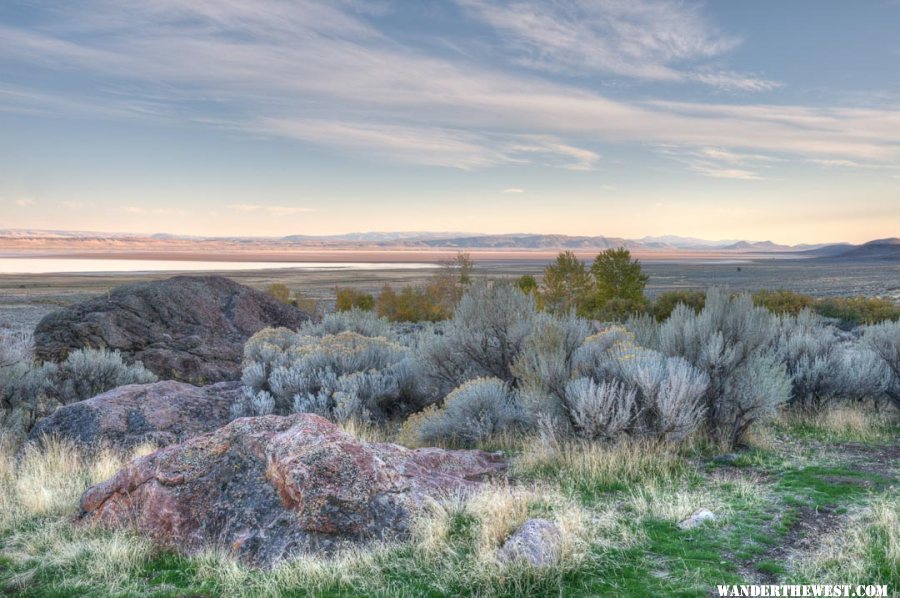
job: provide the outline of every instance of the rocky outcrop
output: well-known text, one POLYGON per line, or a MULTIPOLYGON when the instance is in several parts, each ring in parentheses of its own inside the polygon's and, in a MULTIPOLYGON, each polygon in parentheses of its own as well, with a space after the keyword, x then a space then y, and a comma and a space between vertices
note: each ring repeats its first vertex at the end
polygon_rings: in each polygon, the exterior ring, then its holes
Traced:
POLYGON ((221 427, 229 421, 230 407, 241 396, 240 382, 225 382, 203 387, 172 381, 164 381, 150 384, 138 384, 119 387, 86 400, 59 407, 54 413, 39 421, 30 432, 29 439, 35 441, 48 434, 83 444, 105 444, 112 447, 128 449, 145 442, 151 442, 159 446, 169 445, 221 427))
POLYGON ((311 318, 307 313, 277 301, 266 294, 219 276, 181 276, 163 280, 119 286, 106 295, 75 304, 46 316, 39 322, 34 334, 35 356, 40 360, 61 361, 72 351, 81 348, 104 348, 121 352, 128 362, 139 361, 160 377, 202 384, 239 378, 243 343, 254 333, 265 327, 286 327, 295 329, 311 318))
POLYGON ((360 442, 319 416, 308 414, 237 419, 220 429, 135 460, 109 480, 88 489, 81 498, 82 520, 116 527, 136 526, 141 532, 188 554, 212 545, 222 547, 247 564, 264 567, 303 552, 330 552, 341 547, 381 539, 404 538, 409 532, 411 517, 428 498, 478 488, 486 478, 506 470, 502 457, 478 451, 453 451, 433 448, 412 450, 397 445, 360 442))

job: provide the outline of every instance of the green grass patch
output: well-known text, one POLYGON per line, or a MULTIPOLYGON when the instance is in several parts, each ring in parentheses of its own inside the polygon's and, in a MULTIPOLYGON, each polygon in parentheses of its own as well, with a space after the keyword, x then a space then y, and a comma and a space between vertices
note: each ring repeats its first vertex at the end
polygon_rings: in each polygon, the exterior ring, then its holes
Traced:
POLYGON ((832 506, 858 498, 864 495, 883 490, 890 484, 890 480, 877 474, 852 470, 845 467, 817 466, 810 466, 800 469, 783 472, 775 488, 794 504, 803 504, 816 508, 832 506))

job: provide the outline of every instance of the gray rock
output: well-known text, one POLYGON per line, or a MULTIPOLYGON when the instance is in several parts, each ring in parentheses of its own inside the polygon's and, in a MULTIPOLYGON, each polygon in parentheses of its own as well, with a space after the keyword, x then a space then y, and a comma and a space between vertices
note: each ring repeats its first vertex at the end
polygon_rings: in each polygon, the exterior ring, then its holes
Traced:
POLYGON ((266 294, 219 276, 181 276, 163 280, 124 285, 113 289, 109 294, 78 303, 44 317, 35 329, 34 337, 35 357, 47 361, 62 361, 70 351, 82 348, 104 348, 121 352, 128 362, 142 361, 145 367, 164 379, 172 379, 202 384, 239 378, 243 344, 251 335, 265 327, 286 327, 295 329, 310 318, 309 314, 278 301, 266 294))
POLYGON ((561 533, 557 525, 545 519, 529 519, 503 544, 498 555, 501 561, 521 561, 536 567, 543 567, 551 565, 559 559, 561 544, 561 533))
POLYGON ((122 386, 86 400, 59 407, 55 412, 39 421, 30 432, 28 440, 37 441, 47 434, 89 445, 101 443, 120 448, 131 448, 145 442, 151 442, 159 446, 176 443, 197 435, 214 430, 228 423, 230 415, 229 408, 240 396, 242 385, 238 382, 225 382, 203 387, 172 381, 165 381, 149 384, 139 384, 122 386))
POLYGON ((678 523, 678 528, 685 530, 692 529, 707 522, 715 522, 717 518, 714 513, 706 509, 700 509, 696 511, 689 517, 678 523))

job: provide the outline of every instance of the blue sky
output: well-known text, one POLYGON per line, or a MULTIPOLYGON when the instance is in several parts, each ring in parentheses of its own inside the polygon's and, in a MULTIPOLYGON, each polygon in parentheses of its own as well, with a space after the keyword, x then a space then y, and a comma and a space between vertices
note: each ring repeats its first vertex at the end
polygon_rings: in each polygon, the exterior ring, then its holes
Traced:
POLYGON ((233 235, 327 234, 363 230, 455 230, 481 232, 547 232, 635 237, 670 234, 717 238, 771 239, 779 242, 858 241, 900 234, 900 1, 707 2, 632 0, 374 0, 254 0, 88 0, 66 3, 37 0, 10 0, 0 7, 0 227, 233 235))

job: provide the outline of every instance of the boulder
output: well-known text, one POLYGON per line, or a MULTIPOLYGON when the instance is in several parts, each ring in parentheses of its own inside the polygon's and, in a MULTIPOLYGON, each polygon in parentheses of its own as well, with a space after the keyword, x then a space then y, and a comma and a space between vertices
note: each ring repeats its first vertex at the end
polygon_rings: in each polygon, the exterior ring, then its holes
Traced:
POLYGON ((699 509, 693 513, 687 518, 679 522, 677 526, 681 529, 686 530, 692 529, 703 524, 708 521, 711 522, 715 522, 717 518, 714 513, 706 509, 699 509))
POLYGON ((514 534, 509 537, 500 549, 498 554, 500 561, 513 562, 522 562, 535 567, 544 567, 554 564, 559 558, 561 550, 561 532, 557 525, 547 520, 534 518, 527 520, 514 534))
POLYGON ((501 457, 480 451, 455 451, 432 448, 411 450, 397 445, 361 442, 321 417, 311 414, 240 418, 219 429, 134 460, 111 479, 88 489, 82 496, 80 521, 116 527, 134 526, 143 533, 188 555, 215 544, 250 566, 266 567, 303 552, 325 552, 378 539, 401 539, 408 536, 411 518, 429 499, 479 488, 485 479, 504 471, 507 466, 501 457))
POLYGON ((30 432, 29 439, 35 441, 46 435, 53 435, 82 444, 102 443, 114 447, 128 449, 145 442, 151 442, 159 446, 169 445, 218 428, 229 422, 231 405, 240 397, 242 388, 240 382, 224 382, 202 387, 174 381, 163 381, 158 383, 128 385, 116 388, 86 400, 59 407, 55 412, 39 421, 30 432))
POLYGON ((78 303, 47 315, 37 325, 34 335, 35 357, 47 361, 62 361, 73 349, 88 348, 116 350, 129 362, 139 361, 160 377, 202 384, 239 379, 243 344, 252 335, 264 327, 286 327, 295 329, 310 318, 309 314, 278 301, 266 294, 220 276, 180 276, 164 280, 123 285, 102 296, 78 303))

